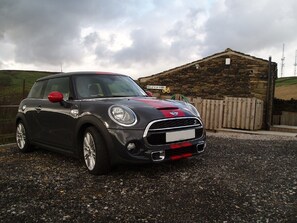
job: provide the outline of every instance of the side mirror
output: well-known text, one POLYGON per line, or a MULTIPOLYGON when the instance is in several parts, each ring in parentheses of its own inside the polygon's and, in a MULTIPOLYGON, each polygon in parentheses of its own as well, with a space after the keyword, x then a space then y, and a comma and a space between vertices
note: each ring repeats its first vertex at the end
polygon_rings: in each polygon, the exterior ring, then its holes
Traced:
POLYGON ((48 96, 48 100, 53 103, 60 102, 64 101, 63 100, 63 95, 62 93, 57 91, 55 91, 51 92, 48 96))
POLYGON ((153 93, 149 91, 146 91, 146 93, 149 97, 153 97, 153 93))

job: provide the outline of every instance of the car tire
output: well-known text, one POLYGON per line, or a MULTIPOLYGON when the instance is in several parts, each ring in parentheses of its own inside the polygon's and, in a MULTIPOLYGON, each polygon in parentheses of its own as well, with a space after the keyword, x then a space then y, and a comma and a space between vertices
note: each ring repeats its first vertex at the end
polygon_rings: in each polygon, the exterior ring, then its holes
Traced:
POLYGON ((28 132, 23 122, 21 121, 19 121, 16 126, 16 142, 17 146, 20 151, 25 153, 28 152, 32 151, 32 147, 30 142, 28 132))
POLYGON ((85 131, 83 135, 82 146, 82 151, 84 163, 91 174, 98 175, 107 174, 111 169, 110 161, 106 145, 101 135, 98 130, 94 127, 88 127, 85 131))

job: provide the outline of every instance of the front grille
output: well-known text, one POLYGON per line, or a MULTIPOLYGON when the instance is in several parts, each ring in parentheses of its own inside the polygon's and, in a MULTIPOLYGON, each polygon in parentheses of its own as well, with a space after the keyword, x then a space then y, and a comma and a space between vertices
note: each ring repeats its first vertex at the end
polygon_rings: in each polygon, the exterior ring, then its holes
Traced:
POLYGON ((150 130, 162 129, 167 128, 180 127, 193 126, 195 125, 200 126, 201 124, 201 123, 198 119, 194 118, 186 118, 184 119, 179 119, 165 120, 161 120, 152 124, 150 128, 150 130))
MULTIPOLYGON (((195 139, 201 138, 203 135, 203 128, 202 124, 200 120, 196 118, 180 118, 176 119, 171 119, 161 120, 155 121, 147 127, 145 136, 147 141, 150 145, 163 145, 173 143, 175 142, 166 143, 166 132, 175 131, 179 131, 187 129, 195 129, 195 139)), ((189 140, 185 140, 183 141, 187 141, 189 140)))

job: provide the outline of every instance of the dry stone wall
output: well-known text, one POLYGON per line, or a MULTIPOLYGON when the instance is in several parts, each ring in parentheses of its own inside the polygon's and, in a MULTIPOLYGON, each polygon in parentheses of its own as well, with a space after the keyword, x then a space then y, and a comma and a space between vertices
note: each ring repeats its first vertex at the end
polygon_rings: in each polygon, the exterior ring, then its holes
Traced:
MULTIPOLYGON (((173 69, 172 71, 161 73, 150 78, 146 78, 145 82, 139 82, 144 88, 148 85, 163 85, 170 88, 170 94, 174 94, 178 93, 188 96, 200 97, 210 99, 222 99, 226 96, 231 97, 255 97, 260 99, 266 101, 267 88, 269 68, 268 61, 259 59, 252 59, 248 57, 233 54, 227 55, 226 54, 214 58, 203 60, 195 64, 179 69, 173 69), (231 64, 226 66, 225 62, 226 57, 231 59, 231 64)), ((273 63, 272 71, 276 71, 276 64, 273 63)))

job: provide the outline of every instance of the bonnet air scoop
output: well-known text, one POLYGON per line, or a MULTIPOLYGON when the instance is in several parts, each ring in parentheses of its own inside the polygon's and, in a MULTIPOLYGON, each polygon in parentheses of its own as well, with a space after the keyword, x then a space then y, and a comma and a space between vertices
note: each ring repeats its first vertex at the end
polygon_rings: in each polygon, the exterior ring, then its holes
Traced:
POLYGON ((161 110, 171 110, 180 109, 177 107, 172 107, 174 106, 170 107, 159 107, 156 109, 161 110))

